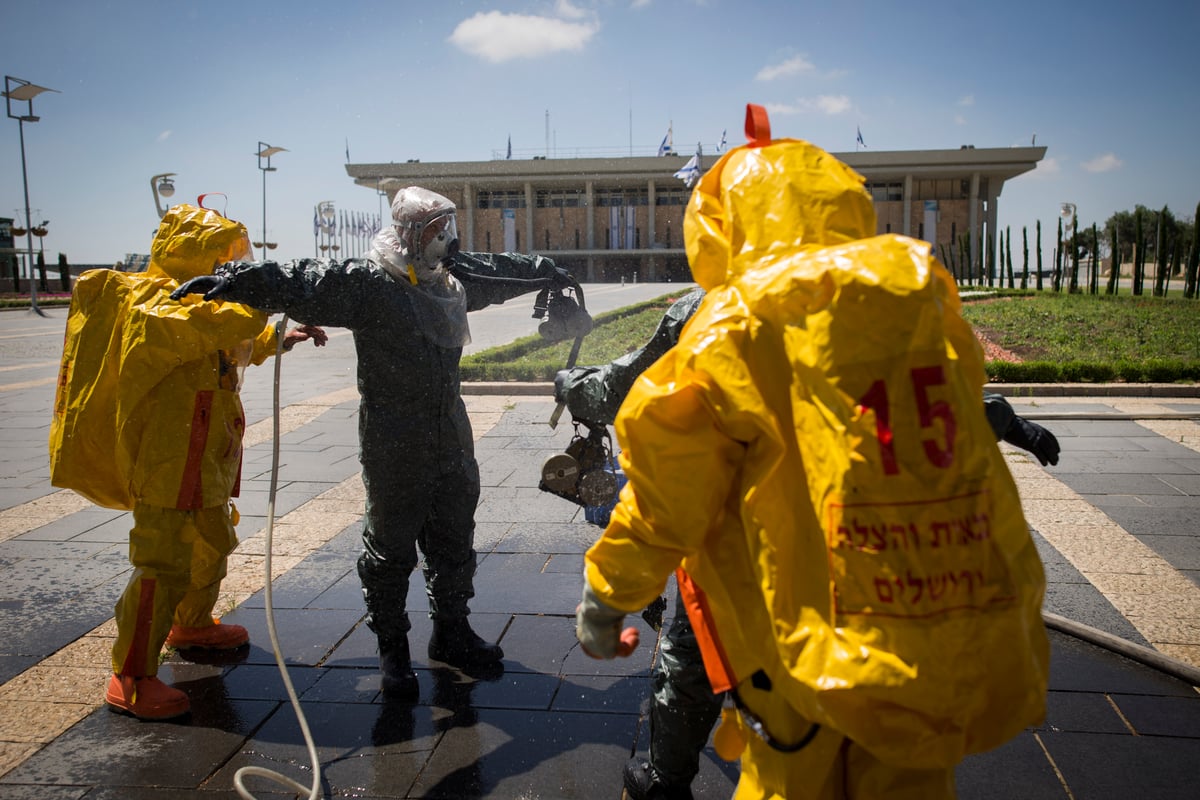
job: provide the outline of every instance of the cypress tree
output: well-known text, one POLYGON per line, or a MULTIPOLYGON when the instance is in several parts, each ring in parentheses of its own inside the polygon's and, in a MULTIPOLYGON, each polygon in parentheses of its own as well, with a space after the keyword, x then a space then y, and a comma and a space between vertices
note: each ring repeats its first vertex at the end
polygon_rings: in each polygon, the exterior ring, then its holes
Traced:
POLYGON ((1020 288, 1024 289, 1028 289, 1029 265, 1029 250, 1027 226, 1023 226, 1022 230, 1023 236, 1023 264, 1020 288))
POLYGON ((1040 219, 1036 223, 1036 287, 1039 292, 1043 290, 1042 274, 1043 270, 1042 241, 1042 235, 1040 219))
POLYGON ((987 271, 987 285, 989 288, 995 286, 995 275, 996 269, 994 244, 992 234, 989 232, 986 243, 986 252, 981 259, 981 264, 983 264, 987 271))
POLYGON ((1185 297, 1190 299, 1197 296, 1197 285, 1200 269, 1200 205, 1198 203, 1193 223, 1192 239, 1186 272, 1185 283, 1185 297))
POLYGON ((58 262, 60 281, 63 292, 71 292, 70 269, 65 254, 59 252, 58 257, 58 262))
POLYGON ((1106 294, 1111 295, 1116 295, 1117 293, 1121 259, 1119 247, 1119 243, 1117 225, 1113 224, 1111 231, 1110 248, 1111 254, 1110 273, 1106 290, 1106 294))
POLYGON ((1170 246, 1168 240, 1169 235, 1166 229, 1167 209, 1166 206, 1158 216, 1156 230, 1155 277, 1153 291, 1153 296, 1160 297, 1165 296, 1165 290, 1169 259, 1168 250, 1170 246))
POLYGON ((1003 279, 1004 273, 1004 247, 1005 233, 1002 229, 997 236, 997 285, 1003 287, 1004 283, 1003 279))
POLYGON ((1005 257, 1008 282, 1008 288, 1014 288, 1014 282, 1012 256, 1011 249, 1011 228, 1006 226, 1005 249, 1005 257))
POLYGON ((1054 276, 1049 281, 1056 292, 1062 288, 1062 217, 1058 217, 1058 247, 1054 254, 1054 276))
POLYGON ((1131 293, 1136 296, 1140 296, 1143 292, 1144 242, 1144 234, 1142 224, 1142 213, 1140 208, 1135 208, 1134 220, 1135 224, 1135 237, 1132 270, 1132 286, 1131 293))

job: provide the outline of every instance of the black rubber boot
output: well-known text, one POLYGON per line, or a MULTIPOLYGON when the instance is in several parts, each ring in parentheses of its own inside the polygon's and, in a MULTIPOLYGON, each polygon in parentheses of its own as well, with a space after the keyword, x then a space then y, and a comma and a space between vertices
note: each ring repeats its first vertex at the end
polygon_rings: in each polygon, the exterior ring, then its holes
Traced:
POLYGON ((630 800, 694 800, 689 786, 669 786, 659 781, 656 774, 648 761, 635 757, 628 761, 623 770, 624 787, 630 800))
POLYGON ((495 664, 503 658, 503 650, 497 645, 486 642, 472 630, 466 618, 447 621, 435 621, 428 648, 428 654, 431 659, 464 669, 495 664))
POLYGON ((417 678, 411 667, 411 659, 407 636, 392 639, 379 639, 380 665, 382 673, 381 689, 386 698, 392 700, 416 700, 419 695, 419 686, 417 678))

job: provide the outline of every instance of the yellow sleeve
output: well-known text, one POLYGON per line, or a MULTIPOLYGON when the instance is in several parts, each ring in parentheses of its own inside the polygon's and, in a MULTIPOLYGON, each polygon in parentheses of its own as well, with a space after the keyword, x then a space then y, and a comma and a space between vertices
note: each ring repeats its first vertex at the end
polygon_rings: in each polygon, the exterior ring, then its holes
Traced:
POLYGON ((251 358, 251 362, 255 365, 260 365, 271 356, 275 355, 278 349, 278 335, 282 332, 279 325, 273 323, 267 325, 254 340, 251 358))
POLYGON ((740 474, 746 449, 760 436, 762 426, 753 409, 762 408, 737 349, 742 334, 734 330, 714 335, 710 328, 704 342, 680 343, 638 379, 618 414, 615 425, 622 450, 620 460, 628 480, 603 537, 586 554, 585 574, 591 587, 605 603, 620 610, 635 611, 644 607, 662 591, 668 576, 685 558, 698 554, 708 536, 719 528, 724 514, 737 512, 736 494, 741 490, 740 474))

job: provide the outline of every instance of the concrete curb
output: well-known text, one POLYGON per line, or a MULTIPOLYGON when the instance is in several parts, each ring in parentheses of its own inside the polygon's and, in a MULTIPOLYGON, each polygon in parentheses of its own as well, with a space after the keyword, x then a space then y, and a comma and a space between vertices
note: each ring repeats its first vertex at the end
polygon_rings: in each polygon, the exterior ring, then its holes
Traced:
POLYGON ((1051 384, 1046 383, 1008 384, 990 383, 985 386, 987 391, 994 392, 1011 398, 1030 397, 1134 397, 1193 398, 1200 397, 1200 383, 1187 384, 1139 383, 1104 383, 1100 384, 1072 383, 1051 384))

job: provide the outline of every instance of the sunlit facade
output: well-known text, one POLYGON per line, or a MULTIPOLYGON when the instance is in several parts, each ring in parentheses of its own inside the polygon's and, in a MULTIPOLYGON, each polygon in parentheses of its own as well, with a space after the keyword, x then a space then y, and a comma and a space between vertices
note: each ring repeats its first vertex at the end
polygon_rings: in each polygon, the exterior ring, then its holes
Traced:
MULTIPOLYGON (((682 218, 690 190, 674 175, 691 156, 671 155, 656 157, 494 159, 489 161, 346 164, 346 171, 356 184, 390 196, 406 185, 420 185, 451 198, 459 208, 459 229, 463 250, 490 252, 512 251, 547 255, 588 282, 647 281, 690 281, 682 237, 682 218)), ((1045 154, 1046 147, 974 148, 969 146, 954 150, 872 151, 833 154, 863 175, 876 202, 879 233, 898 233, 930 241, 945 260, 948 249, 972 253, 977 264, 984 249, 994 245, 998 202, 1005 181, 1034 169, 1045 154)), ((702 167, 712 166, 718 156, 704 156, 702 167)))

